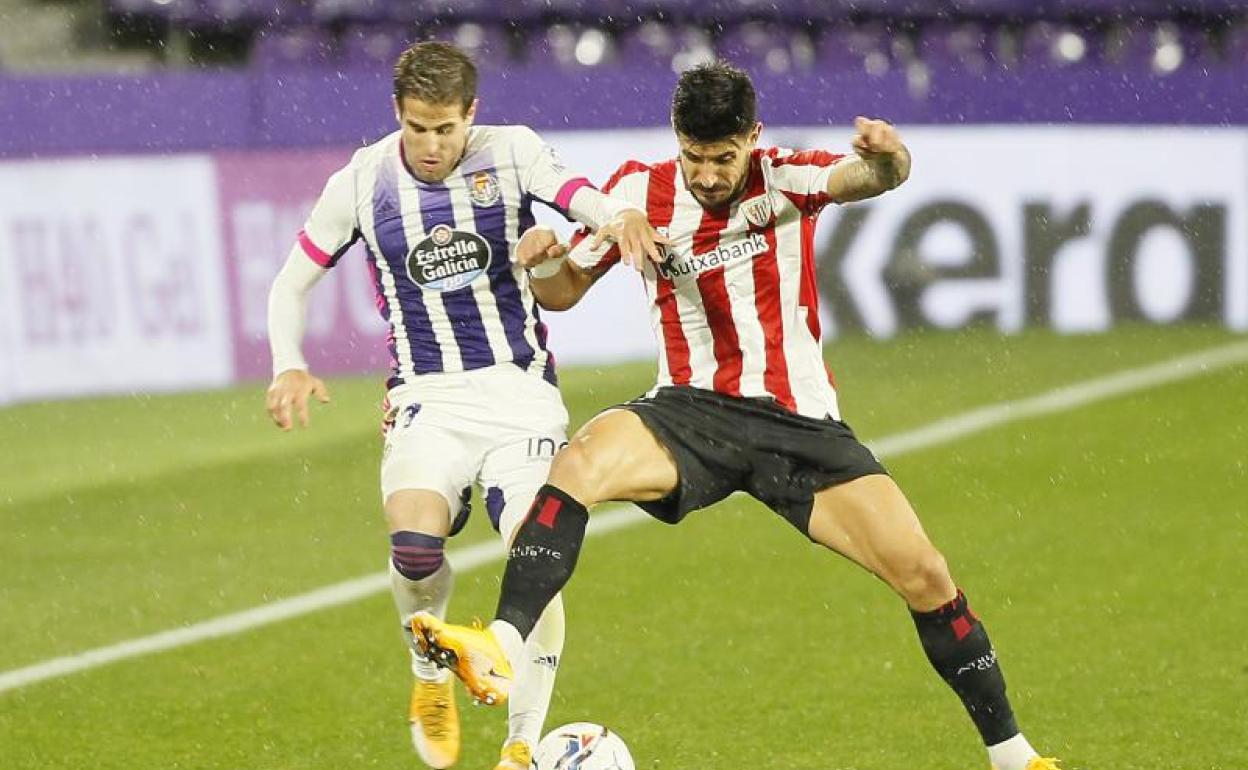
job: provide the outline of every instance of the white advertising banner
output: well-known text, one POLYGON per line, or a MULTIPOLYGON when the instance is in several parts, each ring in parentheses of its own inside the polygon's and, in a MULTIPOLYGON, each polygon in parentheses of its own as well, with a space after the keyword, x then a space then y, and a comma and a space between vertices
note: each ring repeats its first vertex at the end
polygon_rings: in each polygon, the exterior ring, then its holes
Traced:
POLYGON ((183 389, 219 385, 231 381, 232 369, 213 165, 209 157, 190 156, 167 159, 122 158, 0 164, 0 363, 0 400, 61 397, 90 393, 183 389))

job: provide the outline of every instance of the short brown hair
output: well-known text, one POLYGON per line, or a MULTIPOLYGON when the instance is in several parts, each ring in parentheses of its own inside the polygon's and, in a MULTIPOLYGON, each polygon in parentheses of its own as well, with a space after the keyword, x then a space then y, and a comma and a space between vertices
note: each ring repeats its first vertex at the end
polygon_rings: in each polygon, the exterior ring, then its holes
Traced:
POLYGON ((458 103, 466 113, 476 97, 477 70, 470 58, 455 46, 441 41, 423 41, 412 45, 399 56, 394 68, 393 87, 396 100, 412 97, 430 104, 443 105, 458 103))

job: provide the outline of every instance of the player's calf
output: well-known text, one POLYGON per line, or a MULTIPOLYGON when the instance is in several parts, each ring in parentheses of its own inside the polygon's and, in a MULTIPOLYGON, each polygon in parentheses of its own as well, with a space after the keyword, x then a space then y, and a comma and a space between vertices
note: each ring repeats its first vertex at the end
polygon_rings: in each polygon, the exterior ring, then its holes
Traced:
POLYGON ((546 484, 538 491, 527 517, 519 526, 512 541, 503 578, 496 618, 513 626, 522 639, 526 639, 549 603, 568 581, 573 573, 588 521, 587 507, 564 491, 551 484, 546 484))
MULTIPOLYGON (((427 611, 439 616, 444 616, 453 586, 453 574, 444 554, 445 538, 414 531, 402 530, 391 533, 391 550, 389 564, 391 591, 408 646, 416 653, 416 645, 410 629, 410 619, 416 612, 427 611)), ((440 678, 436 666, 431 662, 418 655, 413 662, 413 671, 419 679, 432 680, 440 678)))
POLYGON ((931 611, 911 611, 924 650, 931 665, 959 697, 979 732, 986 746, 996 746, 1020 734, 1007 694, 1005 680, 994 649, 983 625, 970 607, 963 593, 959 590, 953 600, 931 611))
POLYGON ((444 538, 414 531, 401 530, 391 533, 391 587, 408 642, 413 654, 412 666, 415 677, 409 707, 409 717, 413 745, 424 762, 432 768, 448 768, 457 761, 460 749, 460 728, 453 690, 446 674, 438 671, 436 664, 421 653, 409 625, 412 615, 427 611, 443 613, 451 591, 452 575, 445 561, 444 538))

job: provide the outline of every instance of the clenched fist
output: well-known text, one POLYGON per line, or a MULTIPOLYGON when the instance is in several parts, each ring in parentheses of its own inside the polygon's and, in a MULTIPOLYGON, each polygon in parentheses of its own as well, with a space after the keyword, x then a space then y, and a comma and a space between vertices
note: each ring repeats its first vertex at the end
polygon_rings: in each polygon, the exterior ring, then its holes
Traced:
POLYGON ((856 132, 851 143, 858 156, 869 161, 885 155, 891 155, 900 151, 903 146, 898 133, 893 125, 886 121, 871 119, 860 116, 855 118, 854 127, 856 132))
POLYGON ((515 262, 526 269, 531 269, 549 260, 556 259, 566 256, 568 249, 566 245, 559 242, 556 234, 551 228, 543 226, 535 226, 526 231, 518 243, 515 250, 515 262))

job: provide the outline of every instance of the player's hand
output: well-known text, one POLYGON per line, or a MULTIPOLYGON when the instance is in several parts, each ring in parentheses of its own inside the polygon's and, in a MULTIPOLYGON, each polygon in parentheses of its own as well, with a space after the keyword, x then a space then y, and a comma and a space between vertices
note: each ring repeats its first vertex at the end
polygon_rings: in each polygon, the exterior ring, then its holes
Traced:
POLYGON ((867 161, 875 160, 883 156, 890 156, 901 151, 903 146, 899 135, 894 126, 886 121, 857 116, 854 122, 855 134, 851 143, 858 156, 867 161))
POLYGON ((517 244, 514 254, 515 262, 527 270, 549 260, 561 258, 567 255, 569 250, 566 244, 560 243, 556 234, 551 228, 543 226, 535 226, 526 231, 517 244))
POLYGON ((647 259, 660 264, 664 257, 661 245, 670 244, 670 239, 660 234, 650 225, 647 215, 639 209, 627 209, 610 222, 600 227, 594 236, 591 247, 596 250, 606 241, 614 241, 620 248, 621 260, 639 271, 647 259))
POLYGON ((310 396, 314 396, 322 403, 328 403, 330 399, 329 392, 323 381, 302 370, 296 369, 289 369, 276 376, 266 392, 266 408, 274 423, 284 431, 288 431, 293 427, 295 415, 305 429, 309 423, 309 415, 308 404, 310 396))

